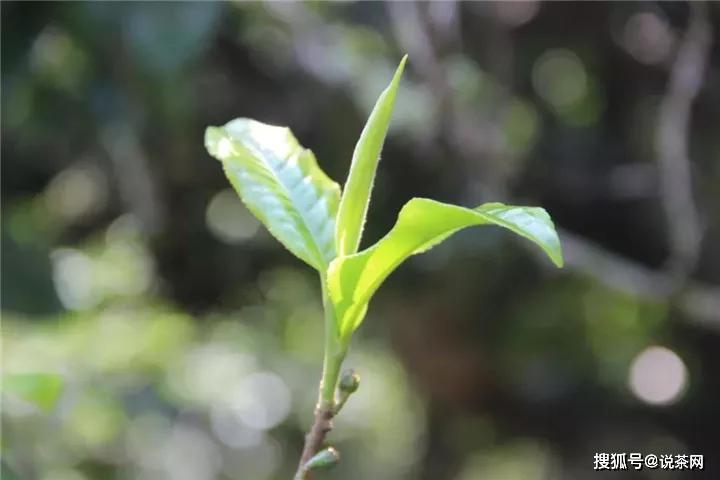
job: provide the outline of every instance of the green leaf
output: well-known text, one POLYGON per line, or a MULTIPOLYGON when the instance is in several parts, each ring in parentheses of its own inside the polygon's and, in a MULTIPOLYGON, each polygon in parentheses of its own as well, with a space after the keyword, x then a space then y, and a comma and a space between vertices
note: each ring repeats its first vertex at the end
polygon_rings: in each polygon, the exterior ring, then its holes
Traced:
POLYGON ((300 145, 288 128, 268 125, 251 119, 238 118, 221 127, 208 127, 205 136, 205 146, 210 154, 222 162, 227 177, 247 207, 289 251, 323 273, 329 263, 335 257, 334 228, 340 193, 339 186, 320 169, 313 153, 300 145))
POLYGON ((390 84, 380 95, 367 121, 354 150, 350 169, 340 204, 335 233, 335 243, 339 256, 356 253, 358 249, 370 199, 371 192, 380 154, 392 115, 396 95, 407 58, 407 54, 401 61, 390 84))
POLYGON ((27 374, 7 374, 3 376, 3 382, 2 386, 3 392, 7 392, 18 397, 35 404, 47 411, 53 408, 62 390, 62 379, 59 375, 42 373, 29 373, 27 374))
POLYGON ((498 203, 484 204, 474 209, 470 209, 421 198, 414 198, 402 208, 396 223, 389 233, 373 246, 357 254, 337 258, 331 263, 328 273, 328 287, 330 296, 335 308, 341 338, 346 338, 355 330, 362 320, 371 297, 389 274, 411 255, 422 253, 461 229, 476 225, 497 225, 508 229, 536 243, 559 268, 563 264, 561 246, 550 217, 543 208, 509 206, 498 203))

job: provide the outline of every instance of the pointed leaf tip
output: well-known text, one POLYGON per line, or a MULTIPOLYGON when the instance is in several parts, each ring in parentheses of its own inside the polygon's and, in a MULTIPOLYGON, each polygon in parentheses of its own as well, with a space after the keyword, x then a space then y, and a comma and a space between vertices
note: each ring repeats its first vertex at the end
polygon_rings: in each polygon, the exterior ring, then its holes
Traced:
POLYGON ((402 75, 404 73, 404 69, 408 59, 408 54, 405 54, 402 58, 398 66, 394 75, 394 81, 397 77, 398 81, 399 79, 402 75))
POLYGON ((354 150, 350 169, 340 203, 336 225, 335 236, 335 244, 338 255, 354 254, 358 250, 366 217, 373 184, 383 144, 388 130, 394 107, 396 95, 407 59, 406 54, 400 62, 390 83, 380 95, 362 131, 354 150))
POLYGON ((408 202, 402 209, 395 224, 388 234, 370 248, 356 254, 339 257, 332 262, 328 271, 328 288, 335 311, 341 336, 348 336, 358 327, 364 316, 371 298, 385 279, 410 256, 424 252, 441 242, 457 231, 475 225, 496 225, 506 228, 538 245, 558 267, 562 265, 562 252, 560 242, 550 217, 543 208, 510 206, 499 203, 487 204, 471 209, 416 197, 408 202))

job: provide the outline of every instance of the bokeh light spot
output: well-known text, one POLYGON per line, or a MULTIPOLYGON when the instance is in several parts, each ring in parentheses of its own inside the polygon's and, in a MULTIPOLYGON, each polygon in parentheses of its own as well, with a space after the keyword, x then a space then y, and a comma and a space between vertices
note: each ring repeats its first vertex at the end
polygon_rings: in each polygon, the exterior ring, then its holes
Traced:
POLYGON ((653 13, 647 12, 642 12, 634 15, 628 20, 624 28, 622 42, 624 47, 634 58, 643 63, 648 64, 657 64, 666 60, 671 51, 674 39, 670 30, 666 22, 653 13))
POLYGON ((81 219, 102 210, 107 200, 107 182, 104 174, 100 169, 90 164, 81 164, 65 170, 52 179, 46 191, 45 197, 48 209, 64 220, 70 222, 81 219))
POLYGON ((217 445, 204 431, 188 425, 178 424, 174 429, 164 446, 162 454, 163 468, 168 478, 175 480, 209 480, 215 478, 217 473, 222 467, 222 458, 217 445))
POLYGON ((275 374, 268 372, 259 372, 250 375, 240 384, 230 399, 230 406, 239 419, 249 427, 259 430, 266 430, 274 427, 283 421, 289 413, 291 404, 291 397, 290 390, 282 379, 275 374))
POLYGON ((537 14, 540 8, 540 2, 535 0, 527 1, 515 1, 497 2, 495 5, 497 17, 503 23, 511 27, 517 27, 525 24, 532 20, 537 14))
POLYGON ((50 25, 44 29, 34 42, 29 56, 30 68, 41 79, 56 87, 72 92, 78 90, 80 83, 88 68, 88 59, 86 54, 72 38, 63 30, 54 25, 50 25))
POLYGON ((529 150, 533 145, 537 137, 539 129, 539 119, 535 108, 530 104, 519 99, 513 99, 508 105, 502 115, 502 121, 503 131, 507 148, 511 151, 519 153, 529 150))
POLYGON ((60 248, 51 253, 51 258, 53 265, 53 279, 59 299, 66 308, 74 310, 83 310, 94 306, 98 301, 97 295, 93 289, 91 277, 92 271, 92 262, 88 256, 78 250, 67 248, 60 248))
POLYGON ((248 449, 256 447, 261 444, 264 438, 264 434, 262 431, 250 428, 232 411, 223 406, 216 405, 212 407, 210 418, 213 431, 218 438, 225 444, 235 449, 248 449))
POLYGON ((209 203, 206 212, 206 222, 209 229, 214 236, 225 243, 232 244, 240 243, 252 237, 257 231, 259 227, 259 223, 246 208, 235 192, 231 189, 225 189, 216 194, 209 203))
POLYGON ((574 106, 583 100, 587 92, 588 82, 586 71, 580 58, 573 52, 567 49, 552 49, 546 51, 534 64, 532 74, 532 83, 537 93, 554 108, 561 111, 574 106))
POLYGON ((647 403, 657 405, 665 405, 673 403, 679 399, 686 389, 688 378, 687 368, 681 358, 674 352, 667 348, 658 346, 653 346, 647 348, 635 357, 631 365, 629 377, 630 388, 637 397, 647 403))

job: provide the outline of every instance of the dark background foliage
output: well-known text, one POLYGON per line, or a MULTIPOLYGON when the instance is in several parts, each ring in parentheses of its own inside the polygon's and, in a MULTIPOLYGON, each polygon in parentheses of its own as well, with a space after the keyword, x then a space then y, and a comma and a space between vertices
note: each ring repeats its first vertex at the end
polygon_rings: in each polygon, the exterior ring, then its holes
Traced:
POLYGON ((470 206, 493 200, 545 206, 559 226, 568 265, 560 272, 524 244, 493 228, 470 230, 401 268, 378 294, 347 363, 363 375, 363 385, 339 420, 331 438, 344 455, 342 466, 325 477, 351 479, 570 479, 592 477, 595 452, 704 453, 705 473, 651 470, 614 474, 622 478, 718 478, 720 327, 720 97, 717 5, 666 2, 591 3, 299 3, 2 2, 2 256, 3 368, 7 371, 50 371, 62 374, 67 385, 55 410, 44 414, 10 398, 3 399, 3 479, 289 479, 312 411, 320 358, 321 316, 315 277, 259 226, 231 192, 218 163, 203 151, 203 128, 243 116, 290 127, 334 180, 344 181, 353 147, 371 106, 405 51, 411 56, 377 178, 363 246, 383 236, 408 198, 423 196, 470 206))

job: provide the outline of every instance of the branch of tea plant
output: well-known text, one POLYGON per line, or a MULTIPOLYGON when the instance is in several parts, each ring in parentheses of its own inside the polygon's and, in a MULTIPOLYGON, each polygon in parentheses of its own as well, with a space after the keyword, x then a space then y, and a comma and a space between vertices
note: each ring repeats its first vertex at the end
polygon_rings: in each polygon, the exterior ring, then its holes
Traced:
POLYGON ((319 396, 315 411, 314 421, 305 438, 305 443, 295 476, 295 480, 308 480, 312 478, 312 471, 306 468, 307 462, 322 449, 325 438, 332 428, 332 420, 336 413, 335 400, 335 392, 338 382, 340 369, 346 353, 347 346, 340 344, 333 307, 325 287, 326 283, 325 278, 321 278, 324 311, 325 315, 325 345, 323 365, 323 371, 319 387, 319 396))
POLYGON ((312 479, 312 470, 307 468, 306 465, 310 460, 321 448, 327 434, 332 428, 332 419, 334 415, 334 409, 328 409, 317 407, 315 414, 315 419, 313 424, 305 439, 305 443, 294 480, 308 480, 312 479))

